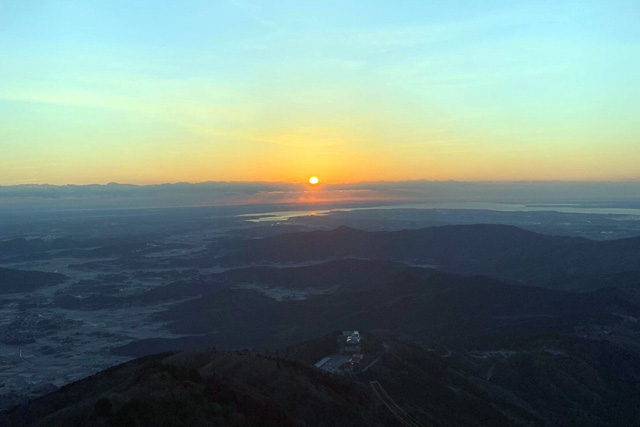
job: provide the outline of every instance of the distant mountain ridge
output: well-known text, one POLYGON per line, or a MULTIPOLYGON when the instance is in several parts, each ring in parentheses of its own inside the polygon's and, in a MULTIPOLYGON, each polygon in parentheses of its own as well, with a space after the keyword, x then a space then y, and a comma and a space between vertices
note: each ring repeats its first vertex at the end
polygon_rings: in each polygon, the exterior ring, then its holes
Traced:
POLYGON ((614 286, 611 280, 612 275, 625 274, 629 283, 632 275, 640 283, 640 237, 606 241, 596 241, 578 237, 548 236, 508 225, 479 224, 475 225, 450 225, 420 229, 383 232, 358 230, 344 226, 330 231, 318 231, 291 233, 258 239, 248 239, 236 243, 235 252, 220 258, 219 262, 226 265, 236 265, 282 263, 349 258, 383 259, 413 264, 434 265, 443 270, 465 274, 483 274, 509 282, 573 290, 594 289, 599 287, 614 286))
POLYGON ((452 343, 497 340, 506 334, 575 333, 577 327, 588 331, 595 324, 611 328, 627 323, 625 317, 640 317, 640 301, 632 291, 609 288, 579 293, 529 286, 513 286, 485 276, 464 277, 431 269, 412 267, 387 261, 345 259, 312 266, 287 268, 259 267, 247 268, 211 275, 210 279, 195 283, 174 283, 158 290, 171 294, 182 288, 197 298, 179 303, 156 315, 156 321, 169 322, 168 327, 175 333, 192 335, 184 338, 142 340, 114 349, 117 354, 138 355, 201 345, 210 345, 228 349, 249 346, 260 348, 278 348, 335 330, 353 327, 364 329, 384 329, 408 336, 417 341, 452 343), (294 291, 325 290, 304 300, 275 300, 267 295, 272 288, 286 288, 294 291))

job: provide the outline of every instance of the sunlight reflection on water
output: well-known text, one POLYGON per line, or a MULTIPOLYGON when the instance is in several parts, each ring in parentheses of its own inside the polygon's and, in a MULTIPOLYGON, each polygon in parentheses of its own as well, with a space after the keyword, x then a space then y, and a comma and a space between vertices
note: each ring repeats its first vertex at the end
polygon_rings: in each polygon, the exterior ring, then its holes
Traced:
POLYGON ((238 215, 242 217, 247 217, 249 222, 264 222, 285 221, 291 218, 307 216, 323 216, 340 211, 345 212, 365 210, 418 209, 432 209, 483 210, 512 212, 523 211, 529 212, 540 211, 551 211, 565 213, 620 215, 635 215, 640 216, 640 209, 601 207, 587 207, 579 205, 563 204, 543 204, 535 205, 483 202, 466 202, 442 202, 407 204, 359 207, 318 210, 275 211, 238 215))

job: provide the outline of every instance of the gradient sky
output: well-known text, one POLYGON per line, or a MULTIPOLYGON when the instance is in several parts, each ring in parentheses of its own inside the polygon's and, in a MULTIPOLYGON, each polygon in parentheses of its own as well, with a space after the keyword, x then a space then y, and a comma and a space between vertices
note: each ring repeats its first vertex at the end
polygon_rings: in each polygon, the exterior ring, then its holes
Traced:
POLYGON ((640 179, 640 2, 634 1, 383 1, 193 1, 92 1, 2 0, 0 7, 0 185, 29 183, 74 184, 121 182, 143 184, 164 182, 222 180, 301 182, 316 174, 325 182, 341 182, 418 179, 445 180, 623 180, 640 179))

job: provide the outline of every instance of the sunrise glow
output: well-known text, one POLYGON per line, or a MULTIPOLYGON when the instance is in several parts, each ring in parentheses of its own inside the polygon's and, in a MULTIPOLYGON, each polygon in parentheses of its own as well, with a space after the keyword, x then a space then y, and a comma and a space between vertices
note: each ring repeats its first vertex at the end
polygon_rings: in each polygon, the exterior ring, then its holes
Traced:
POLYGON ((295 182, 309 170, 323 170, 323 183, 412 180, 638 180, 640 117, 640 37, 637 30, 637 6, 632 2, 612 0, 585 2, 347 2, 330 0, 321 2, 230 1, 216 2, 158 0, 137 8, 124 1, 92 2, 73 0, 61 2, 5 0, 0 21, 0 115, 0 185, 43 183, 60 184, 238 181, 295 182))

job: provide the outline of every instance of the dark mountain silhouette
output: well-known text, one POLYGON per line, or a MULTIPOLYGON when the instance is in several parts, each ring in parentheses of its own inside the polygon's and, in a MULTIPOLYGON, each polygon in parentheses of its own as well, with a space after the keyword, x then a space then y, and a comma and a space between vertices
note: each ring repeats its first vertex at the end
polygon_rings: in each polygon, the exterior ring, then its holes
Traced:
MULTIPOLYGON (((139 354, 166 349, 214 345, 227 348, 252 346, 273 350, 341 329, 377 330, 391 347, 389 351, 367 344, 363 348, 367 364, 377 360, 367 371, 355 375, 358 381, 376 381, 417 419, 425 425, 459 426, 470 425, 624 426, 638 424, 640 373, 640 306, 633 291, 610 288, 578 293, 531 286, 514 286, 483 276, 467 277, 385 261, 346 259, 312 266, 289 268, 248 268, 210 276, 216 280, 209 289, 204 282, 200 284, 201 297, 174 306, 159 316, 159 320, 172 322, 169 327, 175 332, 192 335, 174 340, 142 340, 117 349, 120 354, 139 354), (276 301, 254 290, 219 286, 226 281, 230 283, 251 283, 257 286, 304 289, 310 286, 331 291, 299 301, 276 301), (399 338, 419 345, 392 344, 399 338), (341 281, 341 271, 350 279, 341 281)), ((286 350, 285 355, 308 363, 314 363, 335 348, 335 336, 327 341, 315 340, 286 350)), ((376 340, 369 333, 364 342, 376 340)))
POLYGON ((62 274, 37 271, 26 271, 0 267, 0 294, 7 293, 29 292, 41 287, 55 285, 63 282, 67 277, 62 274))
POLYGON ((379 260, 373 262, 369 260, 345 259, 310 266, 282 268, 278 267, 254 267, 229 270, 214 276, 215 280, 232 284, 258 284, 267 286, 301 290, 306 289, 330 289, 334 288, 360 290, 378 287, 391 281, 400 275, 422 278, 429 276, 430 272, 423 268, 413 268, 401 263, 379 260))
POLYGON ((66 426, 73 425, 117 426, 196 426, 200 425, 255 426, 384 426, 399 425, 398 420, 376 393, 382 389, 414 425, 451 427, 482 426, 581 426, 588 427, 638 425, 640 414, 636 409, 640 403, 640 358, 638 354, 603 340, 583 339, 561 334, 542 336, 516 346, 491 352, 468 349, 430 349, 396 340, 388 332, 363 333, 361 345, 366 358, 347 376, 324 373, 310 365, 336 350, 336 333, 277 351, 262 353, 246 350, 230 352, 207 350, 157 354, 129 362, 68 385, 55 392, 0 414, 0 425, 66 426))
MULTIPOLYGON (((584 293, 575 293, 531 286, 515 286, 482 276, 463 277, 428 269, 409 267, 385 261, 341 260, 313 266, 284 269, 258 267, 212 276, 217 280, 234 278, 265 286, 314 287, 333 290, 298 301, 277 301, 255 290, 225 287, 216 282, 198 284, 199 297, 173 306, 156 316, 158 321, 169 322, 170 330, 182 334, 207 334, 203 336, 182 338, 179 343, 197 345, 198 341, 223 348, 278 348, 338 329, 385 329, 417 341, 427 341, 450 345, 470 345, 475 342, 498 341, 507 336, 518 337, 545 333, 590 334, 596 324, 625 340, 634 334, 638 327, 632 320, 640 316, 640 305, 633 293, 615 288, 606 288, 584 293), (341 270, 347 279, 362 273, 363 280, 339 280, 341 270)), ((156 339, 152 341, 140 341, 115 349, 117 353, 141 355, 154 351, 176 348, 176 341, 156 339)))
POLYGON ((66 386, 55 392, 0 414, 0 425, 11 426, 118 426, 304 426, 378 426, 393 425, 394 419, 387 412, 374 413, 375 402, 369 389, 364 385, 320 371, 295 361, 249 352, 219 353, 214 350, 197 352, 165 353, 135 360, 112 368, 66 386))
MULTIPOLYGON (((589 426, 627 426, 640 424, 640 414, 636 409, 640 403, 640 394, 637 390, 640 379, 640 359, 637 353, 603 340, 586 339, 560 334, 542 336, 507 347, 495 347, 496 351, 481 352, 470 349, 428 349, 394 339, 388 335, 364 333, 362 342, 366 360, 355 372, 355 377, 359 382, 378 381, 400 406, 425 425, 453 426, 460 425, 500 425, 508 418, 506 425, 589 426)), ((335 344, 335 334, 321 339, 312 340, 288 349, 285 354, 289 357, 308 362, 316 360, 335 344)))
MULTIPOLYGON (((425 426, 640 426, 640 252, 640 238, 605 241, 543 235, 508 226, 474 225, 371 233, 343 227, 330 231, 296 233, 240 241, 218 262, 244 267, 219 273, 203 271, 167 285, 128 295, 97 296, 80 301, 61 293, 51 300, 58 307, 90 310, 174 302, 153 318, 183 337, 146 339, 113 349, 114 353, 138 357, 169 350, 200 349, 196 351, 148 356, 108 370, 0 415, 0 425, 267 425, 395 425, 398 421, 377 399, 379 386, 413 419, 425 426), (309 366, 336 349, 336 331, 355 328, 363 332, 362 350, 366 358, 351 376, 337 378, 309 366), (203 350, 212 346, 232 353, 203 350)), ((0 284, 13 293, 66 280, 65 276, 0 268, 0 284)))
POLYGON ((513 283, 531 284, 559 289, 581 290, 612 286, 612 276, 623 274, 632 287, 640 285, 640 238, 631 238, 607 241, 595 241, 582 238, 544 235, 511 226, 479 224, 475 225, 456 225, 386 232, 362 231, 346 227, 340 227, 331 231, 319 231, 292 233, 259 239, 249 239, 236 243, 235 252, 218 259, 222 263, 228 265, 241 265, 267 263, 285 263, 346 258, 386 259, 407 263, 436 265, 442 270, 466 274, 483 274, 513 283))

